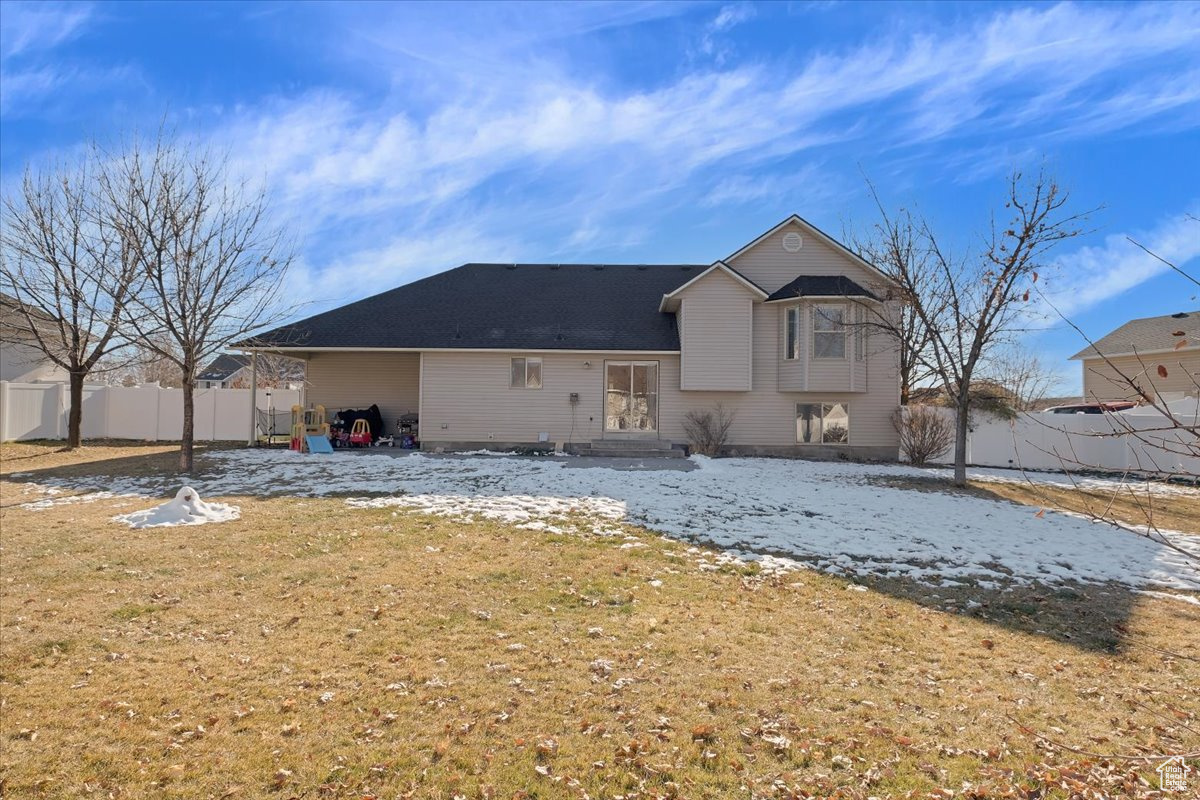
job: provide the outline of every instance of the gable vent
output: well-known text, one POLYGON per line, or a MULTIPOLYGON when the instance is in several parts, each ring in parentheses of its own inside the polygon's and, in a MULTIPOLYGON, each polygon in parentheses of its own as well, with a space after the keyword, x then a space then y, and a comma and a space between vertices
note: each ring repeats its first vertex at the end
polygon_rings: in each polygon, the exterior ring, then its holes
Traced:
POLYGON ((782 246, 785 251, 791 253, 796 253, 803 247, 803 239, 799 233, 793 231, 784 235, 782 239, 782 246))

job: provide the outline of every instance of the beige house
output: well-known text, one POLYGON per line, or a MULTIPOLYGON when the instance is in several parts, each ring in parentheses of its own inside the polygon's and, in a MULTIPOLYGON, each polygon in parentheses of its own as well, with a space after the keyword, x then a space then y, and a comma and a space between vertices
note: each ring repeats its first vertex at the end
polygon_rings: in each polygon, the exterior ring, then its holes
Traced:
MULTIPOLYGON (((66 371, 47 357, 37 343, 37 339, 30 330, 19 301, 7 295, 0 294, 0 381, 6 381, 22 383, 66 381, 69 377, 66 371)), ((56 329, 57 320, 34 313, 46 341, 54 341, 58 333, 56 329)))
POLYGON ((1082 362, 1084 399, 1088 401, 1139 400, 1145 397, 1181 395, 1197 396, 1200 382, 1200 310, 1161 316, 1131 320, 1071 357, 1082 362))
POLYGON ((735 416, 726 448, 732 453, 894 459, 899 445, 890 419, 900 400, 895 342, 856 323, 889 308, 890 281, 874 267, 798 216, 792 216, 735 252, 708 265, 468 264, 272 331, 243 344, 245 351, 282 353, 307 361, 306 403, 333 410, 379 405, 389 431, 404 414, 417 416, 421 449, 446 451, 482 448, 556 448, 592 455, 682 451, 685 414, 721 405, 735 416))

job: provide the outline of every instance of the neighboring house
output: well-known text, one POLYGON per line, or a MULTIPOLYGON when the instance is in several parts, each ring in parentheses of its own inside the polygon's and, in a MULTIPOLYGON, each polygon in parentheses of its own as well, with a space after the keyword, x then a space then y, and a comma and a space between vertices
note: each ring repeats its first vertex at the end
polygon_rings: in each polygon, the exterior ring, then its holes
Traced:
MULTIPOLYGON (((67 372, 48 358, 36 343, 36 339, 29 329, 27 320, 16 299, 0 293, 0 380, 14 382, 53 382, 66 381, 69 376, 67 372)), ((53 341, 58 335, 57 320, 39 312, 34 314, 39 324, 45 327, 47 341, 53 341)))
POLYGON ((1197 397, 1200 378, 1200 310, 1162 316, 1131 320, 1070 358, 1082 361, 1084 398, 1090 401, 1137 400, 1156 395, 1184 394, 1197 397), (1126 378, 1132 380, 1137 388, 1132 387, 1126 378))
MULTIPOLYGON (((247 355, 229 354, 221 354, 199 373, 196 380, 196 388, 202 389, 215 388, 242 388, 249 387, 251 379, 251 357, 247 355)), ((274 384, 282 388, 297 390, 302 389, 304 380, 304 370, 302 362, 289 358, 274 358, 269 366, 262 362, 258 365, 257 376, 259 385, 274 384)))
POLYGON ((248 385, 250 372, 250 356, 246 355, 226 354, 221 354, 204 368, 196 378, 196 388, 204 389, 213 388, 230 388, 236 383, 243 383, 248 385))
POLYGON ((332 410, 380 405, 389 431, 401 415, 418 414, 421 446, 429 450, 563 446, 575 452, 605 453, 683 445, 685 414, 720 404, 736 415, 727 440, 730 453, 895 459, 898 445, 890 417, 900 401, 895 341, 852 324, 886 299, 892 283, 875 268, 802 219, 794 215, 727 257, 708 265, 638 265, 468 264, 266 333, 239 347, 300 357, 307 362, 306 402, 332 410))

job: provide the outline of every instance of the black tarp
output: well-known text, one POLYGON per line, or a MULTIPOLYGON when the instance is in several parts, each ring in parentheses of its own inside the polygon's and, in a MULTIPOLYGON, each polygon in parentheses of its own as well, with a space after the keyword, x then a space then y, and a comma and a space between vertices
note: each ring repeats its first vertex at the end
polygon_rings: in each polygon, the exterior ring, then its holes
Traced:
POLYGON ((372 441, 376 441, 385 434, 385 424, 379 408, 376 404, 372 404, 368 409, 346 410, 339 411, 335 417, 335 424, 349 431, 353 425, 354 421, 361 418, 366 420, 372 437, 372 441))

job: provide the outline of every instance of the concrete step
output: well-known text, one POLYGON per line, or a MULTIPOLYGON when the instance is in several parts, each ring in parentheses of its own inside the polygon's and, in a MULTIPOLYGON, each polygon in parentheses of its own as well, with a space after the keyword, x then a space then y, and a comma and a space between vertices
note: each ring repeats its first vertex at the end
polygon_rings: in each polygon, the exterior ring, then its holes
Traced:
POLYGON ((590 447, 611 450, 624 450, 639 451, 658 450, 665 451, 674 449, 674 445, 670 440, 654 439, 609 439, 591 440, 590 447))
POLYGON ((684 458, 685 454, 682 449, 666 448, 645 448, 637 449, 626 447, 614 448, 594 446, 578 448, 576 455, 593 457, 630 458, 684 458))

